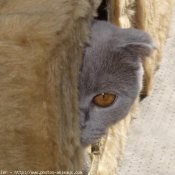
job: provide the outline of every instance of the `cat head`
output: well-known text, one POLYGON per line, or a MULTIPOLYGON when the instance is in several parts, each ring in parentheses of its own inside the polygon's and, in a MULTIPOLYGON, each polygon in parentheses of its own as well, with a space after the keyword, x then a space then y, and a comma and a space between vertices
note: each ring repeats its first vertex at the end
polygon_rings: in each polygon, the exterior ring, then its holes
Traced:
POLYGON ((107 22, 94 20, 92 24, 90 39, 89 43, 86 47, 80 70, 79 81, 79 102, 81 130, 81 142, 83 147, 94 142, 104 134, 109 126, 117 122, 127 115, 131 106, 138 95, 142 87, 142 79, 143 73, 142 62, 145 57, 150 55, 152 50, 155 48, 154 42, 148 34, 142 31, 133 28, 123 29, 117 27, 107 22))

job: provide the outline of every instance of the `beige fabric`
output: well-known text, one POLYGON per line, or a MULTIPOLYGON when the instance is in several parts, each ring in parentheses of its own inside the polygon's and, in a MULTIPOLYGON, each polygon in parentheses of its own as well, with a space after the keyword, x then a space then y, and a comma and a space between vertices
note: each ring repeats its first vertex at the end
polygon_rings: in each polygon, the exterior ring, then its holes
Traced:
POLYGON ((153 83, 153 79, 154 73, 161 60, 162 54, 164 47, 164 43, 168 33, 171 21, 171 16, 174 2, 175 2, 174 0, 165 0, 160 2, 159 0, 148 0, 144 1, 140 0, 136 0, 136 10, 137 8, 135 23, 135 27, 139 29, 143 30, 149 33, 153 38, 154 39, 158 49, 153 54, 151 58, 150 58, 143 64, 145 71, 144 80, 145 78, 143 93, 147 95, 149 95, 150 90, 152 89, 153 83))
POLYGON ((82 159, 81 148, 79 141, 79 123, 77 99, 77 87, 78 73, 84 45, 88 38, 90 25, 90 21, 95 13, 95 11, 100 2, 95 0, 83 0, 79 1, 65 0, 5 0, 1 0, 0 3, 0 90, 0 144, 0 170, 6 170, 9 174, 15 170, 38 170, 54 170, 76 171, 81 170, 82 159))

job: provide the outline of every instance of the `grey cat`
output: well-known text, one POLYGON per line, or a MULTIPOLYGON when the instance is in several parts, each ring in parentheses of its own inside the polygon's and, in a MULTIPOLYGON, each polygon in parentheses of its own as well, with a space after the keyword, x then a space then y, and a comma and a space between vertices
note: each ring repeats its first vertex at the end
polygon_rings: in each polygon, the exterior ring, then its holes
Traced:
POLYGON ((81 145, 84 147, 94 142, 105 134, 107 128, 111 125, 117 122, 126 116, 139 93, 142 87, 142 82, 143 70, 142 65, 143 57, 150 55, 155 46, 153 41, 149 35, 142 31, 132 28, 126 29, 122 29, 113 25, 109 22, 93 20, 92 25, 89 44, 86 46, 79 77, 79 103, 81 122, 81 145))

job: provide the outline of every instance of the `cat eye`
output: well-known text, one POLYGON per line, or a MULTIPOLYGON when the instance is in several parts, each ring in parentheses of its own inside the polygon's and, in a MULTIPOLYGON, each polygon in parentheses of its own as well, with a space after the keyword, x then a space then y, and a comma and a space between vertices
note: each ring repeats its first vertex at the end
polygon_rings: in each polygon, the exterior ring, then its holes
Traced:
POLYGON ((102 93, 98 95, 93 98, 93 103, 97 105, 98 106, 103 107, 107 107, 111 105, 114 101, 116 97, 116 95, 107 93, 102 93))

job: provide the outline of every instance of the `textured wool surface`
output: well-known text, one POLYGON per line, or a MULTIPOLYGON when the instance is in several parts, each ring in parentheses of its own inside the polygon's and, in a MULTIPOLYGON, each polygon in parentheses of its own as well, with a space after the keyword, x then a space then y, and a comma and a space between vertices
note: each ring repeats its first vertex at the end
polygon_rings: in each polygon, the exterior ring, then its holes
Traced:
MULTIPOLYGON (((173 5, 175 2, 174 0, 165 0, 160 2, 159 0, 145 0, 147 1, 139 0, 108 0, 109 21, 123 28, 127 28, 132 27, 140 29, 145 31, 151 35, 155 41, 157 46, 157 50, 155 50, 150 58, 147 58, 143 64, 144 70, 144 76, 143 89, 142 93, 148 96, 153 85, 153 79, 154 73, 161 60, 161 56, 163 51, 163 46, 169 30, 173 5)), ((95 156, 97 160, 96 162, 94 158, 95 168, 91 169, 90 175, 112 175, 116 174, 119 160, 124 150, 127 137, 127 133, 130 126, 130 122, 135 117, 139 104, 139 97, 133 105, 130 111, 126 117, 118 123, 113 126, 109 127, 108 134, 101 141, 101 156, 95 156)))
POLYGON ((35 170, 58 171, 62 170, 69 171, 81 170, 82 158, 82 152, 79 140, 79 120, 78 111, 77 88, 78 72, 84 45, 88 38, 90 22, 100 2, 95 0, 83 0, 79 1, 65 0, 24 0, 0 0, 0 7, 0 89, 1 93, 0 98, 0 156, 0 170, 8 170, 7 174, 11 174, 14 170, 26 170, 30 171, 35 170))
POLYGON ((163 53, 165 39, 167 38, 168 33, 171 22, 171 20, 173 5, 175 2, 174 0, 165 0, 160 3, 160 1, 158 0, 148 0, 144 1, 140 0, 135 0, 135 6, 136 10, 134 27, 145 31, 151 35, 155 41, 157 48, 157 49, 149 59, 143 64, 145 72, 144 77, 144 87, 143 92, 145 95, 149 95, 151 88, 152 90, 153 82, 153 78, 155 71, 158 67, 162 57, 162 51, 163 53))

